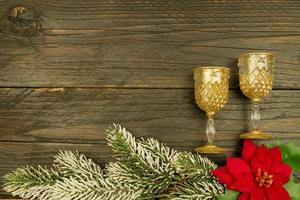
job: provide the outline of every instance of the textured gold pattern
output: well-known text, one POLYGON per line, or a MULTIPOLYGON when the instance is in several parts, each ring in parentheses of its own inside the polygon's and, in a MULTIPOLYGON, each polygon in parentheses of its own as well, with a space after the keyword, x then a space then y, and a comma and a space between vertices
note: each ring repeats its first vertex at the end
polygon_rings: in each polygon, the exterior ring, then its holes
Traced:
POLYGON ((207 153, 211 154, 220 153, 224 153, 226 150, 213 144, 213 142, 215 135, 215 130, 213 118, 216 112, 223 108, 228 99, 230 69, 225 67, 217 67, 212 66, 208 67, 199 67, 194 69, 195 89, 195 97, 197 105, 203 110, 205 111, 209 119, 208 118, 206 129, 206 133, 208 141, 208 144, 204 146, 196 148, 195 151, 199 153, 207 153))
MULTIPOLYGON (((273 84, 273 78, 272 73, 268 72, 264 70, 260 71, 261 70, 257 70, 257 74, 256 78, 251 80, 251 77, 242 73, 239 78, 240 83, 240 87, 244 95, 251 99, 259 101, 262 98, 266 96, 271 92, 273 84)), ((251 75, 252 77, 255 75, 251 75)))
POLYGON ((225 68, 205 68, 201 69, 197 68, 199 70, 195 70, 195 96, 196 102, 199 107, 206 112, 209 117, 211 117, 217 112, 223 108, 226 103, 228 99, 229 76, 230 71, 225 68))
POLYGON ((252 111, 251 115, 252 125, 252 130, 249 132, 241 135, 240 138, 257 139, 266 139, 271 138, 270 134, 262 132, 258 127, 260 119, 259 107, 259 103, 262 98, 266 96, 271 92, 273 84, 274 65, 275 61, 275 56, 270 53, 250 53, 239 56, 239 64, 238 62, 239 70, 239 75, 240 87, 244 95, 251 99, 253 103, 252 111))
POLYGON ((266 96, 271 92, 273 84, 274 59, 273 54, 263 53, 260 54, 245 54, 239 57, 239 75, 240 87, 244 95, 253 100, 254 101, 260 101, 260 99, 266 96))

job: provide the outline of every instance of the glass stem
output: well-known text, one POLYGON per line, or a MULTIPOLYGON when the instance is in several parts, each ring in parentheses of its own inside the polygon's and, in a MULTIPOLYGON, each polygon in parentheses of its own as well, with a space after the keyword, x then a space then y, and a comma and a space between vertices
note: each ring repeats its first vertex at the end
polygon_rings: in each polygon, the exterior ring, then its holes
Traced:
POLYGON ((208 142, 209 145, 212 145, 213 143, 213 142, 215 135, 216 131, 215 129, 214 122, 213 118, 208 118, 207 122, 206 131, 208 142))
POLYGON ((259 103, 260 102, 257 101, 253 102, 251 115, 252 125, 252 131, 254 130, 258 130, 259 128, 260 116, 259 107, 259 103))

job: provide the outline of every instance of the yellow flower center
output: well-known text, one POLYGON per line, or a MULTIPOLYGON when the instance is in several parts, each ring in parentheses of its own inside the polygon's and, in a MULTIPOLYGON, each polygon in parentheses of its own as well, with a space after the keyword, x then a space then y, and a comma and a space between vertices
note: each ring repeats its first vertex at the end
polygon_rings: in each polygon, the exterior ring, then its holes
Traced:
POLYGON ((273 183, 273 179, 274 175, 270 174, 266 171, 262 171, 261 168, 258 168, 256 174, 255 179, 259 186, 259 187, 263 187, 270 188, 273 183))

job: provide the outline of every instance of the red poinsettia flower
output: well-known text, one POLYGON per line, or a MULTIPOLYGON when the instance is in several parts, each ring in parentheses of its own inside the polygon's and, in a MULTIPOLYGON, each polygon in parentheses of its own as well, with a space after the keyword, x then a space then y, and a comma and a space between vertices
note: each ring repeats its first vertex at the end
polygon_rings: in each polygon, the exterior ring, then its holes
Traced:
POLYGON ((290 200, 289 193, 284 189, 283 185, 289 181, 292 169, 287 165, 283 163, 282 159, 281 150, 277 147, 268 149, 264 144, 258 147, 250 140, 245 140, 241 158, 227 158, 227 165, 211 172, 217 177, 218 177, 220 182, 226 185, 228 189, 240 191, 241 193, 239 196, 238 200, 290 200))

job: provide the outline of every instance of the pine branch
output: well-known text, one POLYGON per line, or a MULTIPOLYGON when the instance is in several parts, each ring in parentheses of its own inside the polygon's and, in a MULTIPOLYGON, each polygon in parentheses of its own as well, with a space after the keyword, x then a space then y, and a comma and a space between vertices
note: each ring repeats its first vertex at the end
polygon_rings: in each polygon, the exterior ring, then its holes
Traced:
POLYGON ((211 170, 215 169, 217 166, 207 158, 197 154, 193 154, 188 152, 181 152, 177 154, 176 159, 174 163, 176 169, 178 173, 183 179, 179 183, 174 186, 175 187, 174 191, 170 196, 175 200, 182 200, 186 199, 197 200, 206 200, 217 199, 217 196, 224 193, 224 188, 211 173, 211 170))
POLYGON ((115 125, 107 130, 107 137, 109 144, 112 148, 118 162, 109 164, 107 168, 109 176, 116 180, 135 185, 139 188, 143 189, 145 195, 150 196, 154 194, 161 193, 169 188, 169 186, 174 178, 175 168, 170 164, 176 155, 176 151, 170 149, 156 140, 152 139, 148 139, 146 140, 142 139, 139 141, 134 138, 131 134, 119 125, 115 125))
POLYGON ((176 192, 175 192, 171 194, 172 200, 210 200, 217 199, 217 194, 223 194, 218 190, 222 188, 216 188, 216 183, 212 183, 208 181, 198 180, 193 179, 195 180, 187 180, 184 184, 178 185, 175 188, 176 192))
POLYGON ((144 148, 152 159, 148 161, 153 164, 157 170, 161 173, 167 173, 170 171, 174 170, 172 163, 174 160, 177 153, 178 152, 172 149, 171 149, 164 144, 159 142, 153 138, 145 139, 142 138, 140 142, 142 148, 144 148))
POLYGON ((61 199, 74 200, 105 200, 120 199, 129 200, 136 199, 140 195, 141 191, 129 185, 125 185, 118 182, 114 182, 109 178, 105 177, 102 170, 99 165, 95 163, 90 159, 86 158, 84 155, 77 152, 66 151, 64 152, 60 152, 56 157, 55 162, 58 167, 65 175, 69 175, 70 177, 62 179, 52 186, 53 194, 52 198, 57 200, 61 199))
POLYGON ((88 159, 83 155, 77 152, 65 151, 66 152, 60 151, 55 160, 56 165, 55 166, 57 171, 50 169, 40 167, 36 168, 30 167, 24 168, 20 168, 5 176, 5 190, 12 193, 13 195, 28 199, 51 200, 112 200, 116 199, 133 200, 138 198, 142 191, 132 185, 127 185, 120 182, 115 182, 110 178, 105 176, 100 167, 90 159, 88 159))
POLYGON ((122 185, 119 183, 113 182, 108 179, 101 181, 93 179, 86 179, 78 175, 68 178, 64 178, 63 180, 59 181, 51 188, 53 192, 51 200, 58 200, 62 199, 71 200, 132 200, 136 199, 141 195, 141 191, 128 185, 122 185))
POLYGON ((193 154, 189 152, 181 152, 176 155, 176 158, 174 163, 173 163, 179 174, 186 175, 190 175, 188 176, 200 174, 202 175, 205 174, 210 174, 211 170, 217 169, 217 165, 215 164, 207 158, 202 156, 198 154, 193 154))
POLYGON ((107 135, 108 145, 110 145, 111 146, 117 160, 124 163, 129 164, 139 164, 138 169, 139 169, 143 167, 149 168, 153 168, 150 170, 157 170, 153 167, 153 163, 149 164, 148 166, 147 159, 144 149, 141 146, 137 141, 132 135, 132 134, 127 131, 119 125, 113 125, 115 126, 109 128, 107 131, 107 135))
POLYGON ((51 194, 51 190, 48 189, 57 181, 61 179, 61 174, 53 169, 49 169, 38 166, 37 168, 29 167, 19 168, 12 172, 4 176, 4 190, 11 193, 14 196, 19 196, 23 198, 30 199, 37 199, 44 200, 48 199, 51 194))
POLYGON ((107 138, 111 147, 116 155, 116 162, 108 164, 105 171, 98 165, 94 162, 78 152, 62 151, 55 157, 54 168, 49 169, 40 167, 34 168, 32 167, 20 168, 5 176, 4 181, 5 190, 23 198, 43 200, 133 200, 173 199, 178 200, 189 199, 202 200, 215 199, 216 195, 223 193, 224 189, 211 174, 211 170, 216 168, 216 165, 207 159, 200 156, 185 152, 178 152, 172 149, 152 138, 136 140, 130 133, 119 125, 115 125, 107 130, 107 138))
POLYGON ((68 176, 79 175, 83 177, 86 177, 86 179, 91 179, 95 178, 96 179, 103 180, 103 172, 100 166, 97 164, 91 159, 86 158, 86 156, 77 152, 67 151, 60 151, 56 157, 55 155, 55 160, 54 162, 57 167, 65 176, 68 176))

